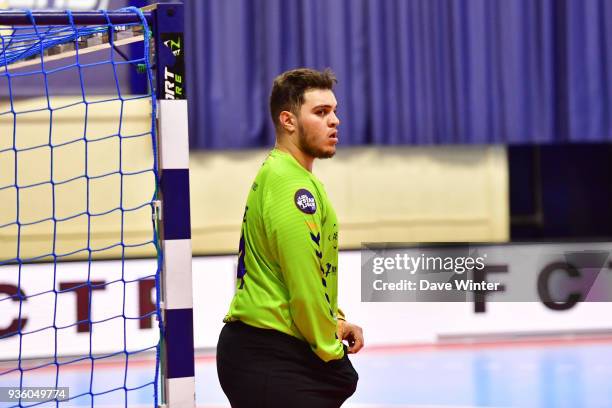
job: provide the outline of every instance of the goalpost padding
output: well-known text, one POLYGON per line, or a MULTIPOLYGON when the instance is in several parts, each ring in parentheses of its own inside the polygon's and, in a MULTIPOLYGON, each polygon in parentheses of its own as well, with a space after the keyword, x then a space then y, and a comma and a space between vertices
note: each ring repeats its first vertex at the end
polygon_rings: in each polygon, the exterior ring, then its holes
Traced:
POLYGON ((191 236, 190 221, 187 107, 185 83, 185 64, 183 26, 184 8, 166 4, 158 4, 153 23, 159 28, 155 33, 155 43, 168 48, 158 53, 156 62, 157 94, 159 105, 161 168, 161 195, 162 241, 164 257, 162 286, 163 301, 162 314, 165 327, 162 331, 165 344, 163 349, 165 366, 164 375, 164 402, 171 408, 190 408, 195 406, 195 382, 191 264, 191 236))

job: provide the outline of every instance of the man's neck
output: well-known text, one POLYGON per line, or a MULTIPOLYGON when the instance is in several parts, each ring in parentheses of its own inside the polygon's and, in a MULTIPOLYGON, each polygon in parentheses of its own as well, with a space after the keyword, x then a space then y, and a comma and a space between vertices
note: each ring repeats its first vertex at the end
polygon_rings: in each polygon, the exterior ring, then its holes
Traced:
POLYGON ((291 154, 301 166, 307 170, 307 171, 312 172, 314 157, 311 156, 305 153, 295 144, 287 137, 279 138, 277 137, 275 148, 284 152, 291 154))

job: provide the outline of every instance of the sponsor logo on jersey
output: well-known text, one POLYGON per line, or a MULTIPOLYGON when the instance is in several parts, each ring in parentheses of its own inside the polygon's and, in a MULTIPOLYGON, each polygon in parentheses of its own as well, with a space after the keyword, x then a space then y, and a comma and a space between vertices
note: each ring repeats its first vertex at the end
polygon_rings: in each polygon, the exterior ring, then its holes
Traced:
POLYGON ((295 203, 298 209, 303 212, 307 214, 314 214, 316 211, 316 202, 314 196, 308 190, 304 189, 300 189, 295 193, 294 197, 295 203))

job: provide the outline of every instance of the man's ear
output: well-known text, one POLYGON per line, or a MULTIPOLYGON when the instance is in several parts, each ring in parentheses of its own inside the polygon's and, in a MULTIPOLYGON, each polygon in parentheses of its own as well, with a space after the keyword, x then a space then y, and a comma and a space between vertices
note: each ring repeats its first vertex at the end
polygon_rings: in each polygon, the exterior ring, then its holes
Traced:
POLYGON ((288 133, 293 133, 296 129, 297 123, 297 119, 294 114, 288 111, 283 111, 279 114, 279 118, 280 126, 288 133))

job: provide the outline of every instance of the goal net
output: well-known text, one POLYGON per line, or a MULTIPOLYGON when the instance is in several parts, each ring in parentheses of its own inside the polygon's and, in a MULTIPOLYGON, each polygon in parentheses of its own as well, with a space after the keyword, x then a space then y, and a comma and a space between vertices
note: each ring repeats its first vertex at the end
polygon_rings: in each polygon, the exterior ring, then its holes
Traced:
POLYGON ((137 406, 157 406, 160 351, 160 286, 161 256, 156 219, 158 166, 150 32, 148 22, 140 10, 132 8, 113 13, 95 12, 96 25, 67 11, 46 19, 29 11, 11 12, 12 20, 20 19, 20 25, 7 24, 0 14, 0 386, 23 391, 18 395, 0 395, 0 406, 137 406), (69 388, 69 392, 45 394, 30 387, 69 388), (128 16, 117 24, 117 15, 128 16))

